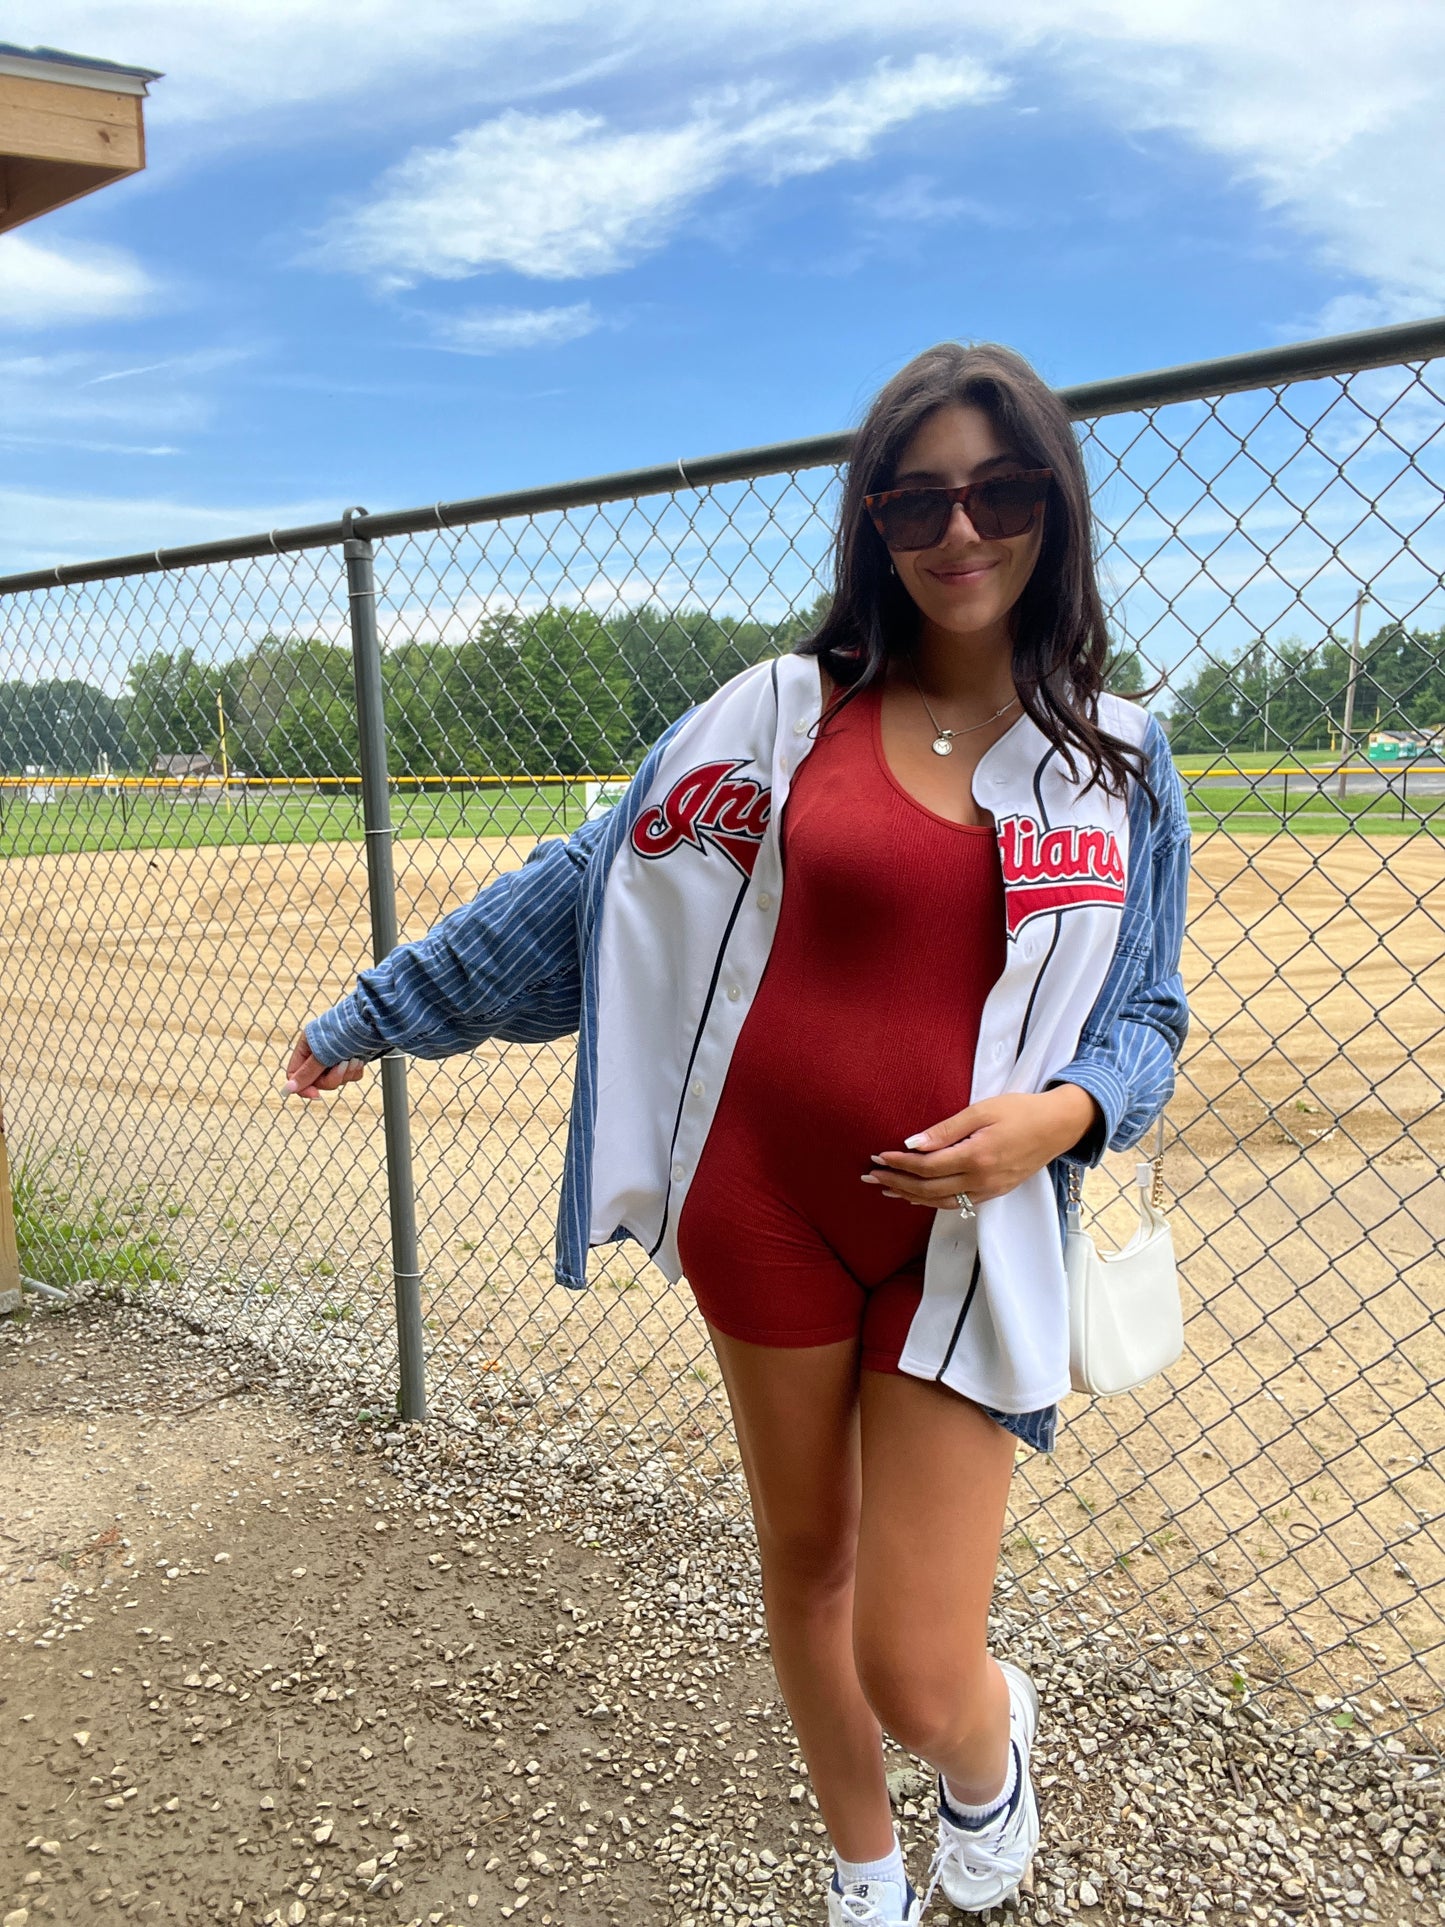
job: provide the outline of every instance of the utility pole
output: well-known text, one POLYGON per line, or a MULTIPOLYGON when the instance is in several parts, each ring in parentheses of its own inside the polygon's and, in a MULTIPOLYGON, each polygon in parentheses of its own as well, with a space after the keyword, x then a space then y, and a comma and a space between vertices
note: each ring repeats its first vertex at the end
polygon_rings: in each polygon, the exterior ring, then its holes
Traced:
POLYGON ((1359 671, 1359 653, 1362 613, 1367 594, 1363 588, 1358 591, 1355 603, 1353 629, 1341 740, 1342 759, 1338 780, 1337 798, 1344 800, 1347 793, 1348 767, 1353 751, 1352 735, 1356 689, 1359 671))
POLYGON ((222 693, 218 691, 217 700, 221 762, 222 766, 223 788, 228 812, 233 806, 230 788, 230 780, 222 693))

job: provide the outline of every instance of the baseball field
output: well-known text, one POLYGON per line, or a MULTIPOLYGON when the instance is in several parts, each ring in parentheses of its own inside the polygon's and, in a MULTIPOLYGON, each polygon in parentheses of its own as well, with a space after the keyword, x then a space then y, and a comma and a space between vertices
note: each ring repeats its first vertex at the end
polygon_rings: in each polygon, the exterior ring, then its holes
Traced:
MULTIPOLYGON (((1189 1315, 1186 1357, 1139 1399, 1070 1403, 1058 1454, 1022 1466, 1008 1551, 1016 1574, 1065 1595, 1085 1580, 1162 1628, 1199 1627, 1260 1691, 1276 1679, 1325 1681, 1368 1721, 1364 1691, 1430 1718, 1445 1682, 1445 1336, 1439 1247, 1445 1228, 1440 1095, 1445 1076, 1445 850, 1435 836, 1293 833, 1199 837, 1186 966, 1195 1022, 1172 1115, 1167 1171, 1189 1315)), ((282 1069, 302 1019, 340 994, 369 953, 363 846, 341 839, 178 848, 95 848, 11 857, 0 924, 7 1015, 1 1088, 12 1152, 61 1199, 103 1201, 108 1221, 165 1241, 176 1303, 204 1290, 316 1352, 387 1327, 390 1300, 379 1088, 374 1076, 322 1104, 285 1099, 282 1069)), ((591 1411, 602 1436, 683 1476, 736 1464, 703 1332, 687 1293, 636 1267, 629 1246, 597 1255, 594 1289, 576 1296, 551 1285, 547 1258, 571 1074, 568 1046, 495 1046, 409 1071, 431 1382, 438 1396, 516 1423, 563 1409, 591 1411)), ((528 852, 533 837, 411 837, 396 846, 403 935, 414 935, 528 852)), ((1127 1157, 1092 1189, 1107 1228, 1123 1228, 1127 1157)))

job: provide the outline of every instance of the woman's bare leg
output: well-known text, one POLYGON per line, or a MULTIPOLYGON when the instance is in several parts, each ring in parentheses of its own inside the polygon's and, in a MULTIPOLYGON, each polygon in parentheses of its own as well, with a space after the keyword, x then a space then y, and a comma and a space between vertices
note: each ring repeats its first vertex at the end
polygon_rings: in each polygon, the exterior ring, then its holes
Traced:
POLYGON ((893 1849, 894 1832, 884 1772, 880 1726, 859 1684, 854 1658, 854 1571, 860 1501, 857 1344, 853 1340, 813 1348, 773 1348, 737 1341, 709 1327, 729 1397, 759 1542, 766 1616, 774 1668, 805 1758, 824 1823, 839 1854, 854 1862, 881 1859, 893 1849))
POLYGON ((903 1375, 865 1371, 860 1374, 861 1501, 854 1610, 855 1662, 864 1693, 885 1728, 899 1743, 944 1773, 955 1795, 966 1804, 981 1805, 996 1795, 1007 1777, 1009 1712, 1007 1684, 987 1650, 987 1617, 994 1584, 1016 1441, 975 1405, 935 1383, 903 1375))

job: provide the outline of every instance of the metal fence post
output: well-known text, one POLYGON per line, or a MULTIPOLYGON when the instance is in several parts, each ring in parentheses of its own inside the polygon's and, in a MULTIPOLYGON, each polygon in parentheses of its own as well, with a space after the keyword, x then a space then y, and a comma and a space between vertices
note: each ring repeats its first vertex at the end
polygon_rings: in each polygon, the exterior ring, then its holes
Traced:
POLYGON ((0 1301, 6 1301, 12 1306, 20 1290, 21 1278, 16 1223, 12 1187, 4 1129, 3 1112, 0 1112, 0 1301))
MULTIPOLYGON (((374 961, 381 961, 397 944, 397 930, 386 732, 371 541, 351 534, 353 517, 366 511, 352 508, 342 518, 359 735, 361 785, 374 961)), ((406 1068, 403 1054, 389 1051, 380 1061, 393 1276, 399 1351, 401 1416, 408 1421, 426 1417, 423 1334, 406 1068)))

